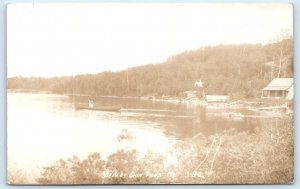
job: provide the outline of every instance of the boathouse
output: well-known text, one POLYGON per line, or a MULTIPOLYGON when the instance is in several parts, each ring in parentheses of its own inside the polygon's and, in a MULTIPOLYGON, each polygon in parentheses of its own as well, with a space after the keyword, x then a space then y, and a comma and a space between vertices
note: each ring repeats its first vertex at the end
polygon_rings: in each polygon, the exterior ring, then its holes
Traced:
POLYGON ((209 103, 225 103, 229 101, 230 99, 230 97, 229 96, 219 95, 206 95, 205 97, 205 101, 209 103))
POLYGON ((294 95, 293 88, 293 78, 274 78, 262 91, 262 98, 266 98, 283 99, 292 100, 294 95))

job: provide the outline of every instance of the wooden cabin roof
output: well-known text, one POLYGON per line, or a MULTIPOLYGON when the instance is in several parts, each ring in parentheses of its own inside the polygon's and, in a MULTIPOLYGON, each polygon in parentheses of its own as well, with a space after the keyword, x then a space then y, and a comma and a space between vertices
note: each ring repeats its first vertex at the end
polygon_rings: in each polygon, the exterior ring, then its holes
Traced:
POLYGON ((293 78, 275 78, 268 84, 269 85, 262 90, 267 90, 271 91, 269 90, 278 91, 284 91, 289 89, 293 84, 293 78))

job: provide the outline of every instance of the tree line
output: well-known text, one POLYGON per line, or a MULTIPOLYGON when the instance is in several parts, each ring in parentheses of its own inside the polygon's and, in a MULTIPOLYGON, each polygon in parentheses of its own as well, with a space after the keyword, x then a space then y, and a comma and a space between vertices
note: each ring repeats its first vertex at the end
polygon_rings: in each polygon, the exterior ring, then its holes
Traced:
POLYGON ((103 95, 118 96, 136 96, 153 95, 159 97, 164 95, 171 96, 180 96, 184 91, 191 90, 195 90, 194 83, 200 79, 203 81, 203 87, 206 94, 230 95, 233 98, 255 98, 261 96, 261 91, 274 77, 293 77, 293 39, 291 37, 280 41, 264 45, 258 44, 223 45, 203 47, 195 50, 186 51, 168 58, 164 63, 143 65, 116 72, 107 71, 96 74, 85 74, 73 76, 54 77, 50 78, 32 77, 14 77, 8 78, 8 89, 47 90, 55 93, 82 94, 99 96, 103 95))

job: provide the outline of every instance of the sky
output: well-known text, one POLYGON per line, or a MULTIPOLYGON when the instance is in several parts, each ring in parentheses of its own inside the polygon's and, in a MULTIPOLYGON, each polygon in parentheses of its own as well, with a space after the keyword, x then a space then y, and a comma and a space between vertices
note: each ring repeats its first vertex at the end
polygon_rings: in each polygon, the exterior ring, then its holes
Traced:
POLYGON ((187 50, 191 50, 206 46, 212 46, 222 44, 260 43, 265 44, 273 41, 283 33, 293 34, 293 7, 289 4, 191 4, 147 4, 143 3, 137 4, 111 4, 107 3, 89 4, 80 3, 74 4, 28 4, 16 3, 7 5, 7 76, 29 76, 48 77, 92 73, 97 73, 105 71, 115 71, 150 63, 161 63, 165 61, 171 56, 187 50))

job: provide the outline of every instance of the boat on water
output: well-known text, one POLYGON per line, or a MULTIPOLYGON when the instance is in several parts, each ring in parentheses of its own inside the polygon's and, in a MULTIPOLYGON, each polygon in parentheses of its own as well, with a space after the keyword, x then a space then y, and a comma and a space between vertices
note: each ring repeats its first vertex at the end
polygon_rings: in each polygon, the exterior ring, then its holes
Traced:
POLYGON ((83 109, 87 110, 102 111, 119 111, 122 107, 121 105, 105 106, 90 106, 87 104, 75 104, 75 109, 78 110, 83 110, 83 109))
POLYGON ((125 112, 141 113, 145 113, 160 114, 178 114, 178 112, 173 110, 159 109, 123 109, 120 111, 125 112))

